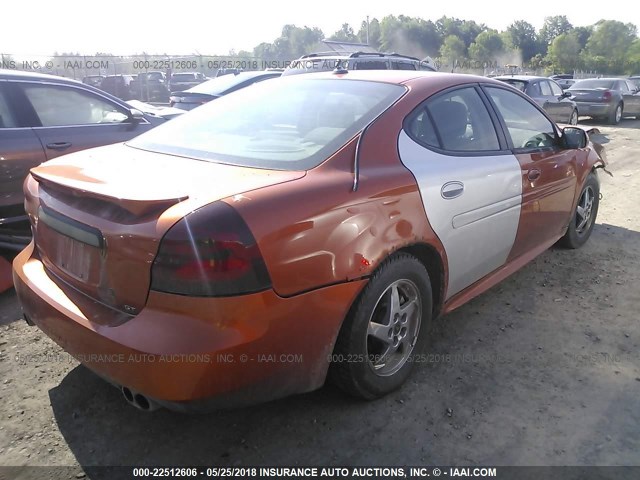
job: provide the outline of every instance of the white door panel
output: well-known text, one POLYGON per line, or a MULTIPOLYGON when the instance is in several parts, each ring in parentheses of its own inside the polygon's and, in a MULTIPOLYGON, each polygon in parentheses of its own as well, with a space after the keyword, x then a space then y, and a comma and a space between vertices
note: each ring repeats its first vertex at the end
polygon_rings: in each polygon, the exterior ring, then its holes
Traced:
POLYGON ((418 144, 403 131, 399 135, 399 152, 402 162, 413 174, 417 181, 428 220, 444 246, 448 261, 449 281, 446 295, 447 299, 504 264, 507 259, 515 240, 519 222, 522 197, 522 177, 520 164, 514 155, 468 156, 441 155, 418 144))

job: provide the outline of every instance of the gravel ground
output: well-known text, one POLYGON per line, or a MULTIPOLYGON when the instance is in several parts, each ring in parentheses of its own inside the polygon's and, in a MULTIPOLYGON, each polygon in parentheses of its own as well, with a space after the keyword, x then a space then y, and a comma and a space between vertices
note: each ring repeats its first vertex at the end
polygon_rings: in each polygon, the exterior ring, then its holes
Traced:
MULTIPOLYGON (((267 465, 327 464, 338 465, 422 464, 435 465, 640 465, 640 328, 637 315, 640 308, 640 192, 640 121, 625 120, 617 128, 601 127, 613 178, 600 173, 603 197, 593 236, 584 248, 574 251, 553 248, 504 282, 439 321, 431 344, 429 361, 418 366, 404 389, 369 404, 349 398, 330 386, 315 392, 245 409, 196 416, 182 415, 163 410, 145 414, 129 406, 119 392, 70 358, 41 332, 20 320, 20 310, 13 290, 0 295, 0 450, 0 466, 72 466, 58 472, 61 478, 76 478, 87 465, 267 465)), ((27 478, 28 473, 15 470, 12 478, 27 478)))

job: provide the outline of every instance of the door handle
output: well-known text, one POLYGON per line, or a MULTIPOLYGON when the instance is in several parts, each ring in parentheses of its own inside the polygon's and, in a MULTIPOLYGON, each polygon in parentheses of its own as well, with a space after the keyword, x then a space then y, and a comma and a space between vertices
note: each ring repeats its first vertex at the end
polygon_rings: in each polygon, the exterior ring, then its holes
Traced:
POLYGON ((72 143, 68 142, 57 142, 55 143, 50 143, 45 146, 49 149, 56 150, 64 150, 72 146, 72 143))
POLYGON ((445 199, 453 199, 459 197, 464 191, 464 183, 457 181, 451 181, 444 184, 441 189, 441 196, 445 199))
POLYGON ((538 179, 541 175, 541 171, 537 169, 532 169, 528 171, 527 177, 530 181, 534 181, 538 179))

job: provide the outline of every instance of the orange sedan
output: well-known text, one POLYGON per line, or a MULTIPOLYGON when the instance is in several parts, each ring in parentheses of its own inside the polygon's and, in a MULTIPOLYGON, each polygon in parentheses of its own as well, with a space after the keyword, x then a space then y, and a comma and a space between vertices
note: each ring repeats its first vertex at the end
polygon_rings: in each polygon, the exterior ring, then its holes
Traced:
POLYGON ((60 157, 33 169, 25 184, 25 207, 32 225, 33 241, 14 261, 14 282, 27 321, 36 325, 82 363, 121 388, 128 401, 143 410, 161 406, 183 411, 243 405, 318 389, 329 376, 346 391, 364 398, 377 398, 401 386, 412 370, 414 355, 422 351, 433 318, 459 306, 511 274, 558 241, 574 249, 588 240, 597 214, 599 191, 596 169, 605 165, 583 130, 571 126, 561 130, 528 97, 501 82, 474 76, 409 71, 355 72, 339 71, 276 79, 223 97, 128 142, 60 157))

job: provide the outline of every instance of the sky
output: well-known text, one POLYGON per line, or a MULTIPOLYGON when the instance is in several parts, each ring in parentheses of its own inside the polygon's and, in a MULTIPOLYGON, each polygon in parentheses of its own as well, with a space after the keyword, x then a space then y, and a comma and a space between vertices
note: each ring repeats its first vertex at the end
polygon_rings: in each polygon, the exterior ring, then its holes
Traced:
POLYGON ((315 6, 310 2, 272 0, 253 3, 233 1, 211 2, 169 2, 142 0, 108 0, 104 2, 69 0, 3 0, 0 28, 0 53, 12 54, 18 58, 33 55, 50 55, 54 52, 76 52, 89 56, 99 51, 119 55, 139 53, 225 55, 231 50, 250 50, 260 42, 271 42, 278 37, 285 23, 319 28, 329 37, 347 21, 357 31, 366 16, 380 19, 388 14, 413 16, 434 21, 444 15, 475 21, 500 30, 516 20, 526 20, 539 29, 547 16, 566 15, 573 26, 590 25, 602 18, 640 24, 640 8, 591 8, 582 4, 577 8, 571 4, 554 0, 521 1, 497 5, 475 0, 458 0, 446 2, 391 2, 387 0, 348 1, 342 0, 324 0, 315 6))

